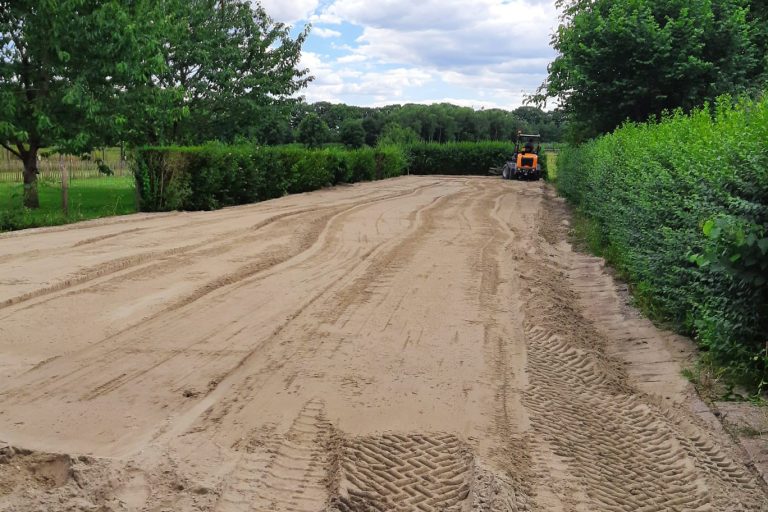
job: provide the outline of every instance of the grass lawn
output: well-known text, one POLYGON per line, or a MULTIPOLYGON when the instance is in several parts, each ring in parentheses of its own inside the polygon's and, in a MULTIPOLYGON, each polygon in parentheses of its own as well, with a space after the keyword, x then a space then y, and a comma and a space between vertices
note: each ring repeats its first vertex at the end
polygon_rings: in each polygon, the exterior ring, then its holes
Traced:
POLYGON ((57 225, 95 218, 133 213, 136 211, 135 205, 134 182, 132 177, 104 177, 100 178, 71 180, 69 190, 69 215, 64 215, 62 208, 61 183, 41 180, 38 185, 40 208, 36 210, 22 208, 23 185, 19 183, 0 183, 0 232, 35 227, 57 225))

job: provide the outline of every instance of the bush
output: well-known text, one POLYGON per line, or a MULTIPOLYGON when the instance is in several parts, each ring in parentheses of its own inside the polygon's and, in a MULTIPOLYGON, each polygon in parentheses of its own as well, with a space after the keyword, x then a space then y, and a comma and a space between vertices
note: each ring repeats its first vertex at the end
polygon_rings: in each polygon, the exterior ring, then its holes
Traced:
POLYGON ((301 120, 298 129, 298 140, 310 148, 316 148, 328 142, 331 137, 330 130, 327 124, 315 113, 310 113, 301 120))
MULTIPOLYGON (((367 147, 352 150, 334 146, 317 149, 310 149, 297 145, 265 147, 212 143, 196 147, 143 147, 136 151, 134 169, 142 209, 146 211, 187 210, 210 210, 233 205, 250 203, 282 196, 288 193, 306 192, 334 184, 383 179, 401 175, 408 168, 412 174, 464 174, 487 175, 490 167, 499 167, 513 155, 514 144, 498 142, 462 142, 449 144, 427 143, 381 145, 375 148, 367 147)), ((542 167, 546 170, 546 157, 541 157, 542 167)))
POLYGON ((362 119, 347 119, 342 124, 340 128, 339 137, 340 141, 346 146, 352 148, 361 148, 365 143, 365 137, 366 133, 364 128, 362 119))
POLYGON ((604 255, 633 283, 637 299, 651 315, 687 334, 693 335, 716 363, 726 366, 732 377, 763 389, 768 385, 768 289, 765 282, 768 271, 768 146, 768 98, 756 101, 744 100, 735 104, 727 97, 720 100, 713 113, 707 106, 689 115, 669 114, 660 123, 628 124, 610 134, 583 145, 563 151, 558 158, 558 188, 593 223, 592 230, 604 255))
POLYGON ((398 146, 382 146, 373 150, 376 157, 376 167, 377 171, 376 178, 381 179, 391 178, 401 175, 403 171, 407 168, 409 160, 408 156, 403 148, 398 146))
POLYGON ((407 160, 402 147, 365 148, 354 150, 344 150, 339 148, 311 149, 290 146, 278 147, 229 146, 215 143, 197 147, 146 147, 136 150, 134 169, 143 211, 190 210, 209 210, 270 199, 290 193, 306 192, 335 184, 387 178, 401 175, 405 171, 407 160))
POLYGON ((410 162, 409 167, 411 174, 424 175, 435 174, 462 175, 487 175, 490 167, 501 167, 507 160, 511 159, 514 152, 514 144, 509 142, 462 142, 441 144, 437 143, 421 143, 411 144, 406 147, 410 162))

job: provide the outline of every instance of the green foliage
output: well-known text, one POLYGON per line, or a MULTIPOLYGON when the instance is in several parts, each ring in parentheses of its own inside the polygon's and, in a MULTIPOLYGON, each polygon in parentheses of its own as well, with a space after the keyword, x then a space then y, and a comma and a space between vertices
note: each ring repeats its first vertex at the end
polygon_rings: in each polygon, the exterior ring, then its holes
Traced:
POLYGON ((28 0, 0 0, 0 144, 24 162, 25 195, 24 204, 33 208, 38 206, 36 179, 38 150, 44 147, 71 154, 81 154, 97 146, 113 143, 126 133, 128 112, 121 108, 128 93, 147 76, 160 70, 158 47, 147 33, 151 34, 143 2, 66 0, 51 2, 28 0))
POLYGON ((328 125, 317 114, 311 113, 302 119, 298 127, 298 141, 311 148, 315 148, 330 141, 330 131, 328 125))
POLYGON ((370 151, 374 153, 376 160, 376 179, 383 179, 395 177, 401 174, 408 167, 409 157, 407 153, 407 148, 403 148, 398 146, 388 146, 386 147, 380 147, 370 151))
POLYGON ((556 182, 557 178, 557 153, 553 152, 545 151, 544 157, 543 164, 545 168, 545 175, 547 180, 552 182, 556 182))
POLYGON ((285 123, 292 105, 296 100, 291 97, 309 82, 308 71, 298 67, 301 49, 308 34, 307 27, 293 39, 290 26, 272 20, 259 3, 242 0, 165 0, 149 3, 154 6, 149 12, 153 29, 148 35, 157 41, 161 50, 162 67, 160 72, 150 75, 144 83, 131 91, 131 105, 139 122, 131 139, 140 144, 197 144, 212 140, 233 142, 238 135, 265 142, 284 142, 287 135, 285 123))
POLYGON ((503 164, 512 154, 514 145, 503 143, 485 142, 481 143, 427 144, 421 143, 409 146, 393 145, 349 150, 337 147, 310 149, 299 146, 263 147, 214 143, 196 147, 147 147, 136 150, 134 171, 143 211, 183 210, 208 210, 280 197, 289 193, 305 192, 336 184, 384 179, 402 175, 408 167, 414 174, 487 174, 490 167, 503 164))
POLYGON ((682 108, 688 111, 723 93, 739 93, 763 86, 757 78, 765 72, 765 60, 754 33, 761 22, 748 19, 749 4, 748 0, 715 0, 700 2, 677 0, 601 0, 586 2, 578 1, 564 2, 567 13, 552 42, 559 55, 549 68, 549 75, 536 98, 540 103, 549 98, 559 98, 571 122, 571 138, 580 141, 612 130, 626 120, 642 122, 667 110, 682 108))
POLYGON ((433 142, 480 141, 486 140, 513 141, 519 129, 526 133, 540 133, 546 142, 561 140, 564 129, 564 117, 561 111, 546 112, 536 107, 526 106, 510 111, 498 109, 477 110, 445 103, 428 105, 416 104, 395 105, 373 108, 319 102, 312 104, 296 104, 292 114, 292 125, 297 128, 304 118, 311 114, 317 115, 328 125, 332 137, 341 140, 341 130, 347 121, 361 122, 365 135, 365 143, 370 146, 409 143, 421 141, 433 142))
POLYGON ((724 96, 712 110, 707 106, 688 115, 678 112, 665 116, 660 123, 625 125, 615 132, 578 147, 565 149, 558 157, 558 188, 591 221, 590 239, 632 284, 639 303, 657 319, 695 336, 715 362, 728 366, 729 376, 763 388, 768 384, 768 288, 765 281, 768 274, 768 145, 768 99, 733 101, 724 96))
POLYGON ((362 120, 350 119, 346 119, 342 124, 340 128, 339 135, 340 141, 346 146, 352 148, 360 148, 365 144, 366 134, 362 120))
POLYGON ((407 127, 403 127, 395 123, 390 123, 384 127, 378 139, 377 145, 382 146, 400 144, 408 145, 415 144, 421 141, 419 134, 412 129, 407 127))
POLYGON ((336 184, 387 178, 402 175, 408 162, 402 148, 394 147, 345 150, 339 148, 307 149, 300 147, 281 147, 231 146, 217 143, 196 147, 145 147, 137 150, 134 169, 143 211, 184 210, 210 210, 232 205, 245 204, 283 196, 289 193, 305 192, 336 184))
POLYGON ((501 166, 512 157, 514 150, 514 143, 492 142, 477 142, 479 143, 464 142, 440 144, 436 143, 418 143, 407 146, 407 151, 410 163, 409 167, 412 174, 446 174, 450 175, 461 174, 487 175, 490 168, 501 166))

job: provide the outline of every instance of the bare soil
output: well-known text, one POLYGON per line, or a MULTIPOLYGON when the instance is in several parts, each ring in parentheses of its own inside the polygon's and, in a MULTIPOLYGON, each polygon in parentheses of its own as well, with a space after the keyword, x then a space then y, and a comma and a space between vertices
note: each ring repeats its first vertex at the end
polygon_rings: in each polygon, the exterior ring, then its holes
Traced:
POLYGON ((3 235, 0 244, 0 511, 336 511, 768 511, 765 483, 679 372, 694 350, 688 341, 657 329, 626 305, 601 260, 575 253, 567 242, 568 218, 564 205, 545 184, 462 177, 408 177, 332 189, 217 212, 140 215, 3 235))

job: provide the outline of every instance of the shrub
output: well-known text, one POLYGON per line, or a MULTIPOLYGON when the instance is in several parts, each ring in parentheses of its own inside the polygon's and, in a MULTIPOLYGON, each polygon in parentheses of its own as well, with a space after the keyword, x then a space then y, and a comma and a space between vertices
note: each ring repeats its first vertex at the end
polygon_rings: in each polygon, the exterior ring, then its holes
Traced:
POLYGON ((558 158, 558 188, 592 223, 602 251, 633 285, 639 302, 655 317, 696 338, 714 361, 726 366, 732 377, 763 388, 768 384, 768 291, 766 281, 768 250, 768 144, 768 99, 734 103, 726 96, 711 110, 707 106, 688 115, 672 113, 658 123, 628 124, 612 133, 580 146, 566 149, 558 158))
POLYGON ((298 129, 298 140, 310 148, 316 148, 329 141, 331 137, 330 130, 327 124, 315 113, 310 113, 301 120, 298 129))
POLYGON ((490 167, 500 167, 513 156, 515 144, 502 142, 458 142, 445 144, 435 143, 421 143, 411 144, 406 147, 410 162, 409 168, 411 173, 420 175, 437 174, 455 175, 460 174, 487 175, 490 167))
POLYGON ((362 119, 347 119, 341 125, 339 133, 339 140, 346 146, 352 148, 361 148, 365 143, 365 137, 366 133, 364 128, 362 119))
POLYGON ((292 167, 292 178, 287 192, 292 193, 305 192, 319 189, 323 187, 329 186, 333 183, 334 175, 333 171, 328 167, 328 153, 324 151, 306 151, 301 157, 292 167))
POLYGON ((376 163, 373 150, 369 148, 362 148, 348 153, 349 168, 351 173, 351 182, 366 181, 374 180, 376 176, 376 163))
POLYGON ((391 178, 401 175, 408 165, 408 156, 401 146, 382 146, 376 148, 374 152, 376 160, 376 179, 382 179, 391 178))
MULTIPOLYGON (((306 192, 334 184, 384 179, 401 175, 408 167, 413 174, 468 174, 487 175, 490 168, 500 166, 511 157, 515 146, 510 143, 490 142, 445 144, 429 143, 381 145, 375 148, 345 149, 341 147, 310 149, 297 145, 266 147, 212 143, 196 147, 143 147, 136 151, 134 168, 142 209, 146 211, 181 210, 210 210, 232 205, 243 204, 279 197, 288 193, 306 192)), ((546 166, 546 158, 541 158, 542 166, 546 166)))
POLYGON ((215 143, 198 147, 147 147, 138 149, 135 158, 134 169, 143 211, 184 210, 211 210, 227 206, 250 203, 282 196, 286 194, 310 191, 334 184, 387 178, 401 175, 406 167, 407 160, 402 148, 396 146, 390 147, 347 150, 338 148, 312 149, 291 146, 278 147, 229 146, 215 143))

